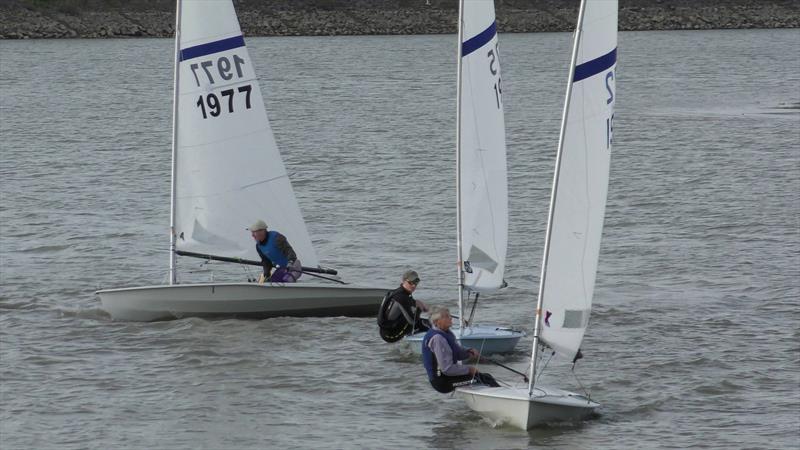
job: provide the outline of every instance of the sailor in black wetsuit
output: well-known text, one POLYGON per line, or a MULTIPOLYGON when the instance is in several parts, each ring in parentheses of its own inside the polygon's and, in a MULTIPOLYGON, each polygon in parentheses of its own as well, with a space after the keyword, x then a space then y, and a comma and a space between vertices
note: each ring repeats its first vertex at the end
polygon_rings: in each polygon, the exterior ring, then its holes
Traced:
POLYGON ((387 342, 396 342, 406 335, 429 330, 429 321, 420 318, 420 313, 428 310, 428 306, 422 301, 414 299, 412 295, 420 281, 419 274, 411 269, 404 273, 400 287, 388 293, 382 303, 378 315, 378 324, 381 337, 387 342))

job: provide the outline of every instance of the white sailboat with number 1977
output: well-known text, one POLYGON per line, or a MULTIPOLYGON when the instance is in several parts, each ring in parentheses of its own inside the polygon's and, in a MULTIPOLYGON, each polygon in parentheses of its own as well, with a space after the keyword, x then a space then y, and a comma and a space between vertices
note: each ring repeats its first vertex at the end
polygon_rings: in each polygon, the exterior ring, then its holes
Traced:
POLYGON ((103 308, 115 319, 144 321, 196 316, 264 317, 287 315, 345 315, 368 316, 376 314, 384 289, 352 286, 332 276, 336 271, 321 268, 272 133, 253 66, 231 0, 179 0, 177 4, 175 54, 169 285, 98 290, 103 308), (254 242, 245 228, 258 219, 265 219, 269 227, 285 234, 303 265, 306 281, 288 284, 260 284, 240 282, 178 284, 176 254, 244 264, 260 265, 254 242))
POLYGON ((593 413, 600 405, 586 396, 538 384, 536 367, 540 344, 548 346, 558 355, 575 361, 589 320, 598 261, 608 186, 614 103, 616 58, 617 54, 617 0, 582 0, 575 35, 555 170, 534 328, 534 340, 528 382, 520 386, 508 385, 499 387, 471 386, 456 389, 456 394, 467 402, 469 407, 496 423, 506 423, 524 430, 545 422, 580 419, 593 413))
MULTIPOLYGON (((462 0, 459 5, 457 123, 457 210, 458 294, 459 326, 452 328, 461 345, 477 349, 483 355, 511 352, 525 332, 498 325, 475 325, 472 321, 479 294, 495 292, 503 287, 508 236, 508 204, 505 129, 502 96, 499 49, 493 0, 462 0), (464 292, 474 300, 469 317, 464 316, 464 292)), ((420 352, 425 332, 405 337, 415 352, 420 352)))

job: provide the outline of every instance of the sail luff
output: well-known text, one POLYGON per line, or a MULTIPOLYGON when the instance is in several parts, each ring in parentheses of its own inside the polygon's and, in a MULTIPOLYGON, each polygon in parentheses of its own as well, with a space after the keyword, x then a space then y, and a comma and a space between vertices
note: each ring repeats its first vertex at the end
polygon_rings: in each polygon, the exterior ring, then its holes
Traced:
POLYGON ((459 11, 457 45, 457 91, 456 108, 457 112, 456 121, 456 191, 457 195, 456 204, 457 226, 457 263, 458 291, 459 337, 463 336, 463 331, 466 325, 463 309, 464 273, 463 257, 462 210, 461 171, 461 127, 462 115, 461 111, 462 103, 462 56, 463 34, 464 0, 459 0, 459 11))
POLYGON ((177 279, 176 268, 176 233, 175 229, 176 211, 176 202, 177 148, 178 144, 177 139, 178 128, 180 65, 180 29, 181 31, 182 0, 176 0, 175 50, 174 67, 173 94, 172 146, 171 151, 171 174, 170 197, 170 224, 169 231, 170 235, 169 262, 169 285, 176 284, 177 279))
POLYGON ((564 140, 573 85, 574 71, 576 64, 585 8, 587 0, 582 0, 580 6, 574 38, 564 105, 563 109, 555 166, 548 217, 539 287, 535 317, 534 333, 532 353, 530 365, 529 388, 528 396, 531 396, 535 383, 536 362, 538 350, 541 316, 547 265, 549 259, 550 243, 558 186, 564 140))

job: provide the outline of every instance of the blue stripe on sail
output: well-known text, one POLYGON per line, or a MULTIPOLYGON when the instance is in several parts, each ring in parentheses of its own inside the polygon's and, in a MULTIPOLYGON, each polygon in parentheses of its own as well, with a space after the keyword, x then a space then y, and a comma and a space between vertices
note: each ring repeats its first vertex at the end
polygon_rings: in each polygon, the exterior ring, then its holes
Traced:
POLYGON ((462 44, 462 57, 465 57, 483 46, 487 43, 495 36, 497 31, 496 22, 493 22, 489 27, 477 35, 469 39, 462 44))
POLYGON ((180 59, 182 61, 209 55, 236 48, 246 46, 242 35, 239 36, 233 37, 220 40, 182 49, 180 59))
POLYGON ((615 64, 617 60, 617 50, 616 48, 608 53, 599 57, 581 64, 575 67, 573 82, 577 82, 595 75, 606 70, 615 64))

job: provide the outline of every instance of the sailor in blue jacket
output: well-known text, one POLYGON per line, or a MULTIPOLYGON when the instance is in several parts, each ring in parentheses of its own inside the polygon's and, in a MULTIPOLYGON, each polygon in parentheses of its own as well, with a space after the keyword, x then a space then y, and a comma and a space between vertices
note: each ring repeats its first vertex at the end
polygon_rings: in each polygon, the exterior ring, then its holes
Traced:
POLYGON ((296 282, 302 274, 302 266, 293 249, 284 235, 276 231, 268 231, 266 223, 262 220, 257 220, 249 229, 256 243, 256 249, 262 261, 263 273, 258 280, 260 284, 267 280, 281 283, 296 282), (272 268, 277 268, 273 273, 272 268))
POLYGON ((455 335, 450 330, 452 319, 448 309, 442 308, 433 313, 430 318, 433 326, 427 333, 423 339, 422 346, 423 363, 427 372, 430 383, 438 392, 445 393, 452 392, 456 387, 475 383, 479 383, 495 387, 499 386, 491 374, 479 372, 477 368, 473 366, 458 365, 457 362, 480 356, 476 349, 466 349, 460 346, 455 335))

